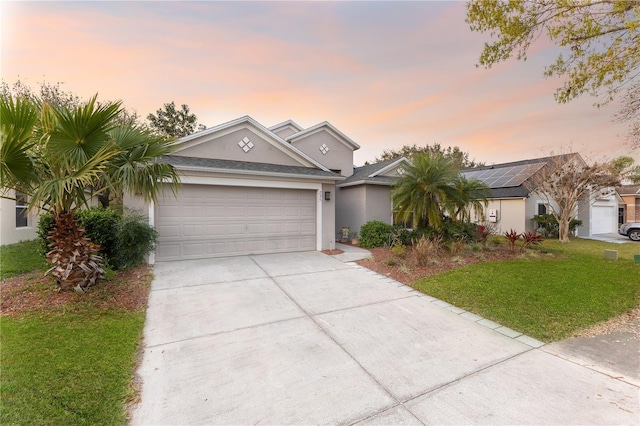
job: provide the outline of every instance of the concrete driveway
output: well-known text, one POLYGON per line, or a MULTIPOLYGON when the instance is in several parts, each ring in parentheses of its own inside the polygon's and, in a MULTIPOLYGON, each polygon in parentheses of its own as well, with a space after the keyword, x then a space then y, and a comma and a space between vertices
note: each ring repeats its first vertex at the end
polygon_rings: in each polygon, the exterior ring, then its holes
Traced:
POLYGON ((146 347, 138 373, 142 381, 141 401, 131 417, 134 425, 181 424, 232 424, 237 425, 306 424, 639 424, 640 420, 640 390, 633 378, 603 373, 545 350, 540 342, 428 296, 351 263, 346 263, 318 252, 305 252, 164 263, 156 264, 144 334, 146 347))

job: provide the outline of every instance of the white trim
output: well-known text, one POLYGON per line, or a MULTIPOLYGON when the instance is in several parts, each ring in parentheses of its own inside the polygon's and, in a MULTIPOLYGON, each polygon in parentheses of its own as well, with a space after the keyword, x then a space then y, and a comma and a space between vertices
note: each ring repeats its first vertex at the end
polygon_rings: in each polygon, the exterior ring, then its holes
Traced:
POLYGON ((337 139, 352 150, 356 150, 360 148, 360 146, 350 138, 328 122, 324 121, 309 128, 301 131, 292 135, 291 135, 284 139, 289 142, 294 142, 300 139, 318 132, 324 130, 333 135, 337 139))
POLYGON ((295 129, 297 133, 305 129, 292 120, 290 119, 279 123, 278 123, 267 128, 269 129, 269 130, 274 132, 280 129, 288 127, 295 129))
POLYGON ((410 164, 408 160, 404 157, 401 157, 396 161, 373 173, 367 176, 371 178, 372 178, 387 172, 388 171, 398 166, 401 162, 405 162, 408 164, 410 164))
POLYGON ((388 186, 390 187, 394 185, 394 182, 389 183, 385 182, 378 182, 372 181, 358 180, 360 181, 349 182, 345 184, 339 183, 335 185, 338 187, 343 188, 352 186, 363 185, 363 184, 370 185, 388 186))
POLYGON ((325 171, 330 171, 330 170, 289 143, 249 116, 245 116, 181 138, 174 143, 177 147, 174 153, 177 153, 185 149, 199 145, 210 141, 212 139, 203 138, 218 132, 220 137, 238 130, 245 128, 252 131, 264 139, 273 146, 305 165, 313 165, 325 171), (242 123, 247 123, 253 127, 253 129, 246 125, 242 127, 242 123), (187 143, 191 141, 195 141, 193 143, 187 143), (198 138, 203 140, 196 141, 198 138), (308 164, 304 164, 305 160, 308 164))
POLYGON ((325 180, 336 181, 344 180, 345 177, 339 175, 331 176, 308 175, 292 173, 274 172, 236 169, 217 168, 179 165, 181 166, 174 166, 177 170, 182 171, 203 172, 225 174, 234 174, 252 176, 279 177, 286 177, 300 179, 325 180))
MULTIPOLYGON (((149 203, 148 210, 148 222, 149 226, 155 228, 155 204, 153 200, 152 199, 149 203)), ((155 264, 155 250, 149 254, 149 258, 148 263, 152 265, 155 264)))
MULTIPOLYGON (((288 189, 292 189, 315 190, 317 195, 316 200, 316 250, 322 251, 322 224, 323 218, 322 214, 323 192, 323 188, 322 183, 287 181, 272 181, 249 179, 243 179, 205 176, 185 176, 181 178, 181 184, 203 185, 210 186, 258 187, 263 188, 288 189)), ((150 202, 149 211, 149 224, 153 227, 154 219, 154 204, 150 202)), ((155 263, 155 252, 149 255, 149 264, 155 263)))
POLYGON ((322 251, 322 227, 323 219, 322 221, 323 215, 322 217, 323 209, 322 210, 323 203, 323 191, 322 186, 317 190, 316 207, 316 231, 317 235, 316 242, 316 251, 322 251))
POLYGON ((271 188, 294 189, 299 189, 322 190, 322 183, 308 182, 286 181, 279 180, 275 181, 251 179, 245 179, 205 176, 183 176, 181 179, 181 184, 192 184, 201 185, 224 186, 254 187, 271 188))

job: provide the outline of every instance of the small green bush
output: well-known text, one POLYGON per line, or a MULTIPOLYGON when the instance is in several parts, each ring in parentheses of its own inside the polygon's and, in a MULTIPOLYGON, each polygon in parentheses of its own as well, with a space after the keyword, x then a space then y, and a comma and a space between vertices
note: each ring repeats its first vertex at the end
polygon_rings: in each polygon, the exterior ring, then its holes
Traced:
POLYGON ((374 220, 366 223, 360 228, 360 247, 369 248, 381 247, 390 243, 393 237, 394 226, 383 222, 374 220))
POLYGON ((113 264, 113 260, 116 256, 118 240, 118 228, 122 218, 121 213, 116 210, 94 206, 88 209, 78 210, 75 213, 79 223, 85 229, 87 237, 94 243, 100 246, 100 253, 109 264, 117 269, 117 265, 113 264))
POLYGON ((131 214, 124 217, 118 229, 117 238, 117 247, 115 259, 117 268, 124 269, 135 266, 144 262, 147 254, 154 250, 158 234, 156 230, 146 223, 146 218, 140 215, 135 214, 131 214))

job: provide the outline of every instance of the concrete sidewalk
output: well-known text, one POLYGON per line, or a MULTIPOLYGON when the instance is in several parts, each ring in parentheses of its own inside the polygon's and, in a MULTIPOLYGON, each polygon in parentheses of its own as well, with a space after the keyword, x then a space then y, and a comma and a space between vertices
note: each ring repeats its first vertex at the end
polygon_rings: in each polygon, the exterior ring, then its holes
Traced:
POLYGON ((132 424, 471 424, 639 424, 639 386, 548 352, 540 342, 464 311, 360 267, 316 252, 306 252, 164 263, 156 264, 144 334, 146 347, 138 373, 142 381, 141 402, 133 414, 132 424))

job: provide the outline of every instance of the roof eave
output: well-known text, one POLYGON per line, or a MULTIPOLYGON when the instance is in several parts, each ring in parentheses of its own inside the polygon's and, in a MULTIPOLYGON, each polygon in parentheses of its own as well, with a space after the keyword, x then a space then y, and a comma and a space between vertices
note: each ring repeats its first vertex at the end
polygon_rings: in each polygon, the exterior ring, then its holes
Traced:
POLYGON ((294 173, 276 172, 250 170, 234 169, 214 167, 202 167, 194 166, 176 165, 175 168, 179 171, 202 172, 209 173, 246 175, 251 176, 274 177, 284 177, 301 179, 342 181, 346 178, 337 174, 334 176, 312 175, 294 173))

